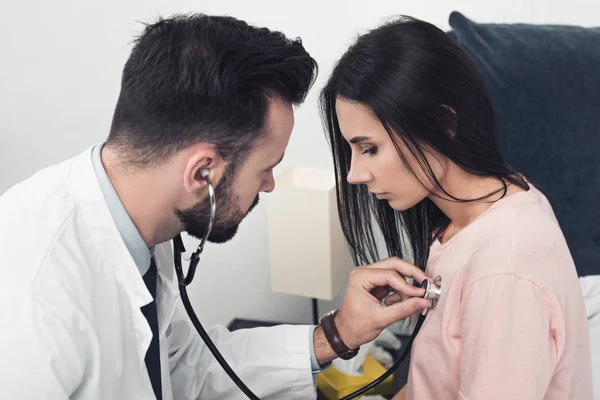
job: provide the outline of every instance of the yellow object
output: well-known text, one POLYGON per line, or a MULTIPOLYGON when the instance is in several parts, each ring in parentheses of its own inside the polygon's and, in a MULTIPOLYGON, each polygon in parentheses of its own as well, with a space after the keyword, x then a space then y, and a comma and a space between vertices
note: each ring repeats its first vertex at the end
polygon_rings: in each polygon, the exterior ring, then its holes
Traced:
MULTIPOLYGON (((386 372, 386 369, 377 361, 371 355, 367 355, 363 364, 363 374, 359 376, 348 375, 336 369, 333 365, 325 371, 321 373, 317 376, 317 387, 328 400, 337 400, 352 393, 370 383, 386 372)), ((366 393, 372 395, 376 394, 385 395, 393 394, 393 373, 379 385, 366 393)))

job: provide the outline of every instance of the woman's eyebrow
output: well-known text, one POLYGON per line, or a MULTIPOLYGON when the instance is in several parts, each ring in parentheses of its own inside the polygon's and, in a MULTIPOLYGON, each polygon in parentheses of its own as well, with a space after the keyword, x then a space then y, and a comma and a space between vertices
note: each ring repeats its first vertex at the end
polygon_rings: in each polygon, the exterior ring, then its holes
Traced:
POLYGON ((372 139, 370 138, 372 137, 362 136, 356 136, 349 140, 350 143, 355 144, 365 141, 372 139))

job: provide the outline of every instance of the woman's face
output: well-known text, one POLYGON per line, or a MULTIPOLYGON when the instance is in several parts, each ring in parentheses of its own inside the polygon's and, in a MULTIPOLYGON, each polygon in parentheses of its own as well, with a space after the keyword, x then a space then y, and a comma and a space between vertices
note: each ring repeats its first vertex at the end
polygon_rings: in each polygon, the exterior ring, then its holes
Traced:
MULTIPOLYGON (((394 145, 384 126, 368 107, 360 103, 352 102, 339 97, 336 101, 336 111, 339 124, 342 134, 352 149, 351 167, 346 180, 351 184, 365 184, 370 192, 377 196, 381 200, 386 200, 393 209, 401 211, 409 209, 420 202, 431 193, 433 186, 417 160, 402 142, 398 139, 398 147, 417 176, 418 180, 401 159, 397 149, 394 145), (423 188, 422 182, 428 188, 423 188)), ((436 177, 441 181, 444 174, 444 158, 422 149, 436 177)))

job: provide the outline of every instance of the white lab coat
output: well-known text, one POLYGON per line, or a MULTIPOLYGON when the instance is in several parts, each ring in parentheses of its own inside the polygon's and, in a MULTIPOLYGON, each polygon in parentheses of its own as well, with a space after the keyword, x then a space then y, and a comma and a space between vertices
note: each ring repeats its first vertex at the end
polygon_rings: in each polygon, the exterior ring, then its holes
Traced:
MULTIPOLYGON (((41 171, 29 179, 8 190, 0 200, 0 400, 74 399, 97 400, 142 400, 155 399, 143 358, 151 340, 150 328, 140 309, 152 300, 142 278, 118 231, 105 202, 94 173, 90 149, 75 158, 41 171)), ((258 396, 265 399, 312 399, 316 397, 309 352, 309 326, 285 326, 228 332, 223 326, 209 329, 210 336, 235 371, 258 396)), ((159 273, 157 301, 160 343, 163 399, 241 399, 245 397, 222 370, 196 332, 181 304, 177 288, 164 273, 159 273)), ((164 243, 155 249, 159 270, 172 272, 172 246, 164 243)), ((211 307, 219 303, 216 298, 214 304, 203 304, 198 307, 211 307)))

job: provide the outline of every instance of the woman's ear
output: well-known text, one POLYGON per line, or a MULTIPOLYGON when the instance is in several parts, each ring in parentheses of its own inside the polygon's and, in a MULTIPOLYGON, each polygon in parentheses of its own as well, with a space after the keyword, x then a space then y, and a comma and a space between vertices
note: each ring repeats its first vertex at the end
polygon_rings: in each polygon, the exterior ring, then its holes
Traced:
POLYGON ((456 135, 458 127, 458 119, 457 115, 455 111, 452 107, 445 105, 441 105, 445 109, 446 119, 445 117, 446 123, 446 127, 447 125, 446 131, 450 138, 454 139, 456 135))

